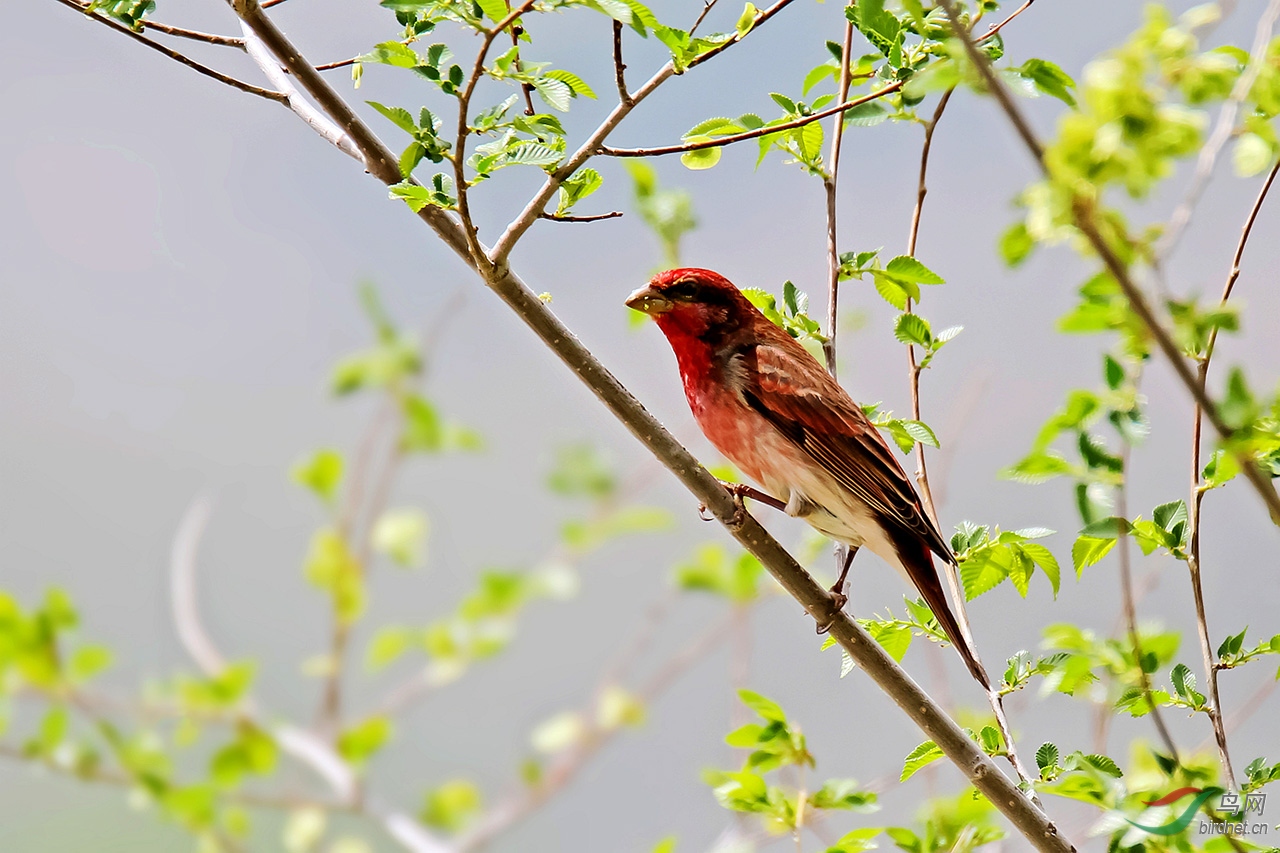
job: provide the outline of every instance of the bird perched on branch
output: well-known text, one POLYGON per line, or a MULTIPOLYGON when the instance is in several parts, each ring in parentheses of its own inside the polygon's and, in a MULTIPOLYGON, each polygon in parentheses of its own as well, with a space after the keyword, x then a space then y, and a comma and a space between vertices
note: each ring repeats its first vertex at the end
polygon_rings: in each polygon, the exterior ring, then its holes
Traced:
POLYGON ((920 593, 976 680, 989 689, 988 677, 952 613, 931 555, 955 564, 955 558, 941 533, 923 510, 920 499, 889 446, 863 411, 801 344, 767 318, 727 279, 711 270, 686 268, 663 271, 627 299, 627 306, 652 316, 672 347, 695 420, 714 446, 767 493, 744 492, 783 509, 849 549, 839 580, 831 591, 843 605, 843 584, 854 553, 863 545, 899 571, 920 593))

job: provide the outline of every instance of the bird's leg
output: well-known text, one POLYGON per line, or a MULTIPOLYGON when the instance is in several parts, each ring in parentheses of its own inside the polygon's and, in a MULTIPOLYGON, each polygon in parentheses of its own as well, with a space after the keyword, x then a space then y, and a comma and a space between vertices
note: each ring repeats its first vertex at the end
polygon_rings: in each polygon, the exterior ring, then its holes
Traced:
POLYGON ((830 590, 838 605, 838 609, 842 609, 848 600, 848 596, 844 592, 848 573, 854 558, 859 549, 855 546, 846 546, 840 575, 830 590))
MULTIPOLYGON (((845 546, 841 571, 837 580, 829 590, 833 597, 835 606, 837 611, 842 610, 849 600, 844 591, 848 574, 854 557, 858 550, 858 546, 845 546)), ((817 633, 824 634, 830 629, 831 623, 817 627, 817 633)))
MULTIPOLYGON (((748 498, 786 512, 787 504, 747 484, 725 482, 721 480, 721 485, 731 494, 739 513, 745 512, 744 498, 748 498)), ((699 516, 705 521, 715 520, 706 514, 707 510, 706 504, 700 504, 698 510, 699 516)))

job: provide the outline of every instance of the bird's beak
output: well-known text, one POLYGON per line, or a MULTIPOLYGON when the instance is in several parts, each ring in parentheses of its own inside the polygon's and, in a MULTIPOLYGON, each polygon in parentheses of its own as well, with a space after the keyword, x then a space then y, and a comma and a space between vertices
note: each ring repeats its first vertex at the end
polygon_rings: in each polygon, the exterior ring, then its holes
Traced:
POLYGON ((628 307, 646 314, 653 315, 665 313, 673 309, 673 302, 649 286, 645 286, 632 293, 627 299, 625 303, 628 307))

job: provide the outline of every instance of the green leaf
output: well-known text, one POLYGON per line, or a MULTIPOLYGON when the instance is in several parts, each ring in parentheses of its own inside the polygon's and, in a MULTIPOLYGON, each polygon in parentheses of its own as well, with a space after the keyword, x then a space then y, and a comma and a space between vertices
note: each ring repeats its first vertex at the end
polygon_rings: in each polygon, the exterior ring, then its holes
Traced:
POLYGON ((1083 756, 1085 762, 1096 769, 1108 775, 1118 778, 1122 777, 1124 774, 1114 760, 1105 755, 1097 754, 1092 754, 1083 756))
POLYGON ((504 19, 509 14, 510 10, 507 4, 504 0, 473 0, 476 4, 484 13, 488 17, 496 23, 504 19))
POLYGON ((1072 548, 1073 564, 1078 578, 1081 576, 1084 569, 1097 563, 1114 547, 1117 541, 1115 538, 1100 538, 1082 535, 1078 537, 1072 548))
MULTIPOLYGON (((692 171, 704 170, 712 168, 720 161, 723 151, 721 147, 709 147, 685 152, 681 156, 681 163, 692 171)), ((690 140, 694 142, 703 140, 690 140)))
POLYGON ((593 99, 597 97, 591 87, 575 74, 566 70, 552 70, 544 73, 544 77, 560 81, 567 85, 575 96, 579 95, 593 99))
POLYGON ((339 753, 348 761, 358 766, 364 764, 386 745, 393 733, 393 726, 390 720, 383 716, 372 716, 348 728, 339 734, 336 745, 339 753))
POLYGON ((757 714, 766 720, 772 722, 787 723, 786 714, 776 702, 750 690, 740 689, 738 695, 741 701, 757 714))
POLYGON ((759 12, 753 3, 747 2, 742 13, 735 25, 735 31, 738 38, 743 38, 750 32, 754 25, 759 12))
POLYGON ((562 153, 548 146, 533 142, 525 142, 508 149, 504 158, 506 164, 544 167, 558 164, 563 157, 562 153))
POLYGON ((895 337, 902 343, 919 345, 927 349, 932 347, 933 339, 929 322, 918 315, 905 313, 898 316, 895 321, 894 330, 895 337))
POLYGON ((398 107, 388 107, 374 101, 365 102, 398 127, 409 133, 415 133, 418 129, 411 114, 405 109, 398 107))
POLYGON ((465 828, 480 811, 482 803, 481 792, 475 784, 467 780, 455 779, 444 783, 428 792, 423 809, 420 815, 423 823, 430 827, 449 833, 456 833, 465 828))
POLYGON ((1024 221, 1020 221, 1009 227, 1002 235, 999 244, 999 251, 1007 266, 1013 268, 1019 266, 1031 253, 1034 249, 1036 244, 1024 221))
POLYGON ((407 567, 420 567, 425 561, 427 536, 429 531, 429 521, 425 514, 416 509, 399 509, 386 511, 376 522, 371 533, 371 544, 375 551, 385 555, 398 564, 407 567))
POLYGON ((572 88, 566 83, 560 80, 549 77, 536 78, 531 84, 545 103, 560 112, 567 112, 570 107, 570 101, 574 94, 572 88))
POLYGON ((375 672, 382 670, 408 651, 414 639, 414 631, 400 626, 387 626, 380 629, 373 637, 366 654, 366 665, 369 670, 375 672))
POLYGON ((925 766, 943 757, 944 753, 931 739, 922 743, 910 752, 904 760, 904 766, 900 778, 900 782, 904 782, 925 766))
POLYGON ((404 44, 394 41, 378 43, 371 51, 360 57, 360 62, 373 62, 401 68, 413 68, 419 65, 421 59, 411 48, 404 44))
POLYGON ((344 462, 341 453, 332 449, 322 449, 317 451, 310 457, 295 464, 290 472, 291 480, 309 489, 321 498, 325 503, 332 504, 336 498, 343 474, 344 462))
POLYGON ((107 648, 100 645, 87 645, 76 649, 67 664, 69 677, 73 680, 82 683, 89 680, 109 667, 113 660, 113 653, 107 648))
POLYGON ((1037 767, 1042 771, 1052 767, 1058 763, 1059 757, 1059 749, 1054 743, 1046 742, 1040 746, 1035 755, 1037 767))
POLYGON ((1070 90, 1075 88, 1075 81, 1056 64, 1043 59, 1029 59, 1018 69, 1018 73, 1032 82, 1039 91, 1056 98, 1075 108, 1076 101, 1070 90))
POLYGON ((878 102, 872 101, 850 108, 844 112, 844 121, 846 125, 865 127, 871 127, 881 124, 890 117, 889 111, 878 102))
POLYGON ((1255 133, 1247 132, 1238 136, 1233 149, 1232 156, 1234 171, 1239 177, 1247 177, 1259 174, 1269 168, 1273 163, 1275 155, 1270 144, 1266 139, 1255 133))
POLYGON ((886 264, 885 271, 902 280, 927 285, 937 285, 945 283, 944 279, 939 276, 914 257, 904 255, 893 258, 886 264))
POLYGON ((876 291, 891 305, 901 311, 905 311, 908 298, 917 299, 920 291, 914 284, 905 283, 895 277, 885 274, 879 270, 871 270, 876 291))
POLYGON ((902 420, 900 423, 909 436, 917 442, 931 446, 935 448, 939 448, 940 444, 936 436, 930 427, 922 421, 914 420, 902 420))

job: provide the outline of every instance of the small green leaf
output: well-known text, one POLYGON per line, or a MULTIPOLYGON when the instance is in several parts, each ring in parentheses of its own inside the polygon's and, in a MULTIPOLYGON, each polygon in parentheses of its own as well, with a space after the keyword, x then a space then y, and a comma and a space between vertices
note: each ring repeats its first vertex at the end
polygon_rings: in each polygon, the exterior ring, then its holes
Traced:
POLYGON ((398 107, 388 107, 373 101, 365 102, 398 127, 406 132, 413 133, 418 130, 410 113, 405 109, 398 107))
POLYGON ((340 755, 353 764, 362 765, 384 747, 393 734, 393 726, 388 718, 381 716, 372 716, 344 730, 338 737, 336 745, 340 755))
POLYGON ((932 347, 933 339, 929 322, 918 315, 905 313, 898 316, 895 321, 894 330, 895 337, 902 343, 919 345, 928 349, 932 347))
POLYGON ((721 147, 709 147, 685 152, 681 156, 681 162, 687 169, 698 171, 712 168, 720 161, 723 151, 721 147))
POLYGON ((371 536, 371 543, 374 550, 385 555, 401 566, 410 567, 419 567, 425 562, 426 544, 429 527, 429 521, 425 514, 416 509, 399 509, 386 511, 375 523, 371 536))
POLYGON ((291 478, 297 483, 311 490, 325 502, 330 504, 335 500, 343 475, 344 462, 341 453, 332 449, 321 449, 308 458, 295 464, 291 471, 291 478))
POLYGON ((939 285, 945 283, 944 279, 928 268, 914 257, 905 255, 893 258, 885 265, 885 271, 902 280, 927 285, 939 285))
POLYGON ((943 752, 931 739, 922 743, 910 752, 904 760, 904 766, 900 778, 900 782, 904 782, 925 766, 943 757, 943 752))
POLYGON ((1035 755, 1037 767, 1042 771, 1052 767, 1058 763, 1059 757, 1059 749, 1054 743, 1046 742, 1040 746, 1035 755))

